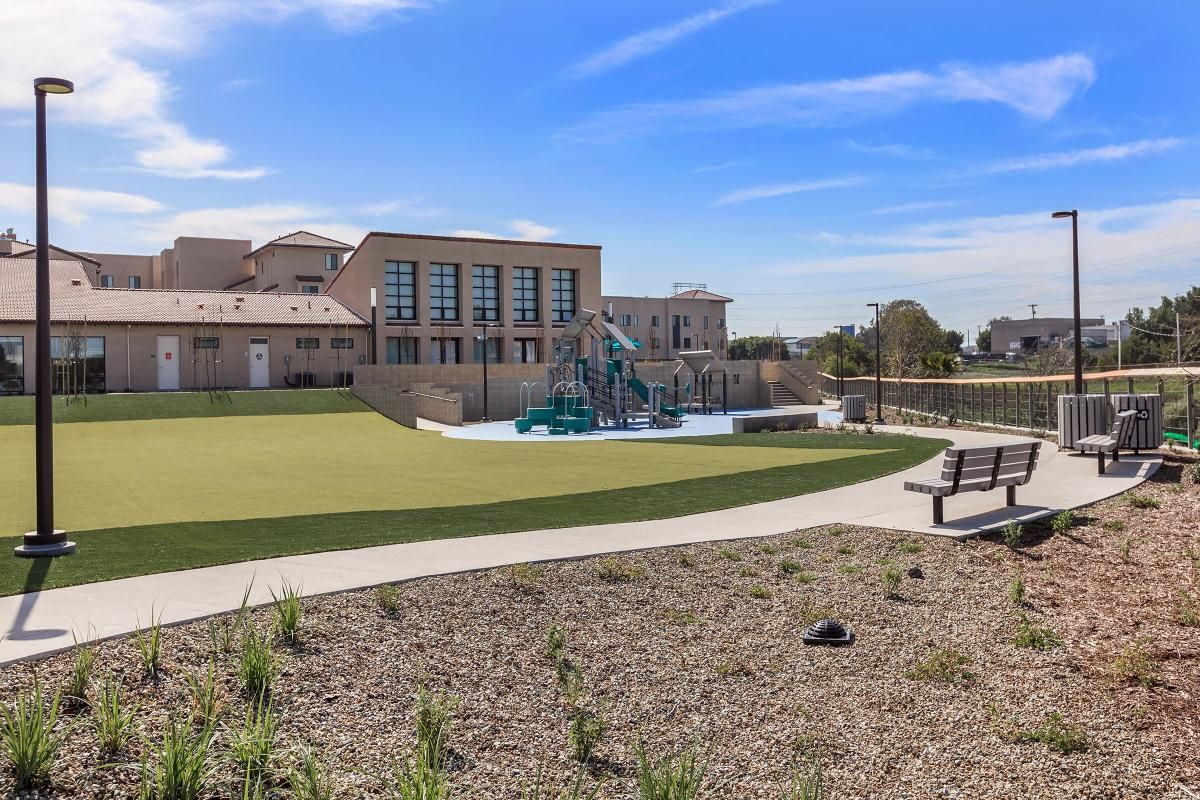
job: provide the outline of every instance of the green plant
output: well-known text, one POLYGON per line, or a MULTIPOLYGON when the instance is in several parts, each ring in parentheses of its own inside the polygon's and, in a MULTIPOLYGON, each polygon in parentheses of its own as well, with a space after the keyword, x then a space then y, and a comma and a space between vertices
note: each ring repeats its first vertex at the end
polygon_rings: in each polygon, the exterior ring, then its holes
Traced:
POLYGON ((1056 648, 1062 645, 1062 640, 1051 628, 1037 624, 1024 614, 1019 614, 1017 625, 1012 641, 1016 646, 1039 650, 1048 650, 1056 648))
MULTIPOLYGON (((392 800, 450 800, 451 790, 449 779, 440 762, 433 761, 430 753, 425 747, 419 747, 412 755, 393 770, 394 776, 391 781, 385 781, 385 791, 392 800)), ((440 743, 437 749, 441 749, 440 743)))
POLYGON ((680 552, 677 558, 678 565, 682 567, 689 568, 695 565, 695 561, 688 553, 680 552))
POLYGON ((747 589, 747 595, 755 599, 767 599, 771 597, 772 593, 767 587, 755 584, 747 589))
POLYGON ((846 565, 839 567, 838 572, 847 575, 860 575, 863 571, 862 566, 850 564, 852 565, 846 565))
POLYGON ((231 731, 229 748, 232 760, 238 766, 247 786, 260 783, 269 773, 274 753, 280 718, 274 713, 273 702, 264 697, 259 697, 254 703, 248 706, 241 727, 231 731))
POLYGON ((691 625, 699 622, 700 618, 693 613, 685 611, 682 612, 671 609, 667 609, 665 616, 668 621, 678 625, 691 625))
POLYGON ((834 525, 827 529, 826 533, 827 535, 836 537, 844 534, 845 530, 844 526, 840 525, 834 525))
POLYGON ((780 562, 779 567, 780 571, 785 575, 792 576, 803 571, 803 564, 792 559, 784 559, 780 562))
POLYGON ((95 646, 87 643, 81 644, 76 637, 74 640, 72 670, 68 676, 64 691, 64 701, 76 707, 88 706, 88 696, 93 668, 96 656, 95 646))
POLYGON ((397 616, 403 608, 399 589, 393 584, 384 584, 376 587, 371 594, 376 607, 386 615, 391 616, 397 616))
POLYGON ((966 668, 972 664, 970 657, 950 649, 937 649, 927 658, 905 673, 905 677, 916 680, 937 681, 955 684, 968 684, 974 681, 976 676, 966 668))
POLYGON ((445 693, 433 694, 423 686, 418 687, 416 711, 414 713, 418 745, 432 765, 440 769, 442 767, 452 722, 452 713, 458 702, 457 698, 445 693))
POLYGON ((770 556, 777 554, 778 550, 776 546, 769 544, 764 544, 759 547, 759 550, 762 554, 770 556))
POLYGON ((333 796, 332 783, 325 768, 312 748, 304 747, 299 750, 299 766, 293 766, 286 772, 286 782, 295 800, 332 800, 333 796))
POLYGON ((1108 531, 1113 532, 1120 532, 1124 530, 1126 526, 1123 520, 1117 519, 1108 519, 1103 524, 1103 528, 1108 531))
POLYGON ((93 718, 92 722, 102 753, 112 755, 122 750, 132 737, 133 733, 132 727, 138 706, 126 707, 123 702, 120 685, 110 675, 105 679, 93 707, 93 718))
POLYGON ((644 577, 645 573, 644 569, 638 565, 630 563, 622 559, 610 556, 599 560, 597 567, 597 573, 600 579, 610 583, 631 581, 644 577))
POLYGON ((1023 605, 1026 593, 1026 589, 1022 574, 1018 572, 1014 576, 1009 584, 1008 593, 1008 598, 1011 603, 1015 605, 1023 605))
POLYGON ((1125 537, 1119 545, 1118 550, 1122 561, 1129 564, 1132 560, 1132 541, 1130 537, 1125 537))
POLYGON ((269 694, 278 667, 276 657, 272 650, 271 637, 266 633, 259 633, 252 627, 247 627, 243 636, 241 658, 238 667, 238 674, 246 694, 249 698, 258 698, 269 694))
POLYGON ((539 590, 545 571, 544 567, 527 563, 519 563, 511 566, 508 571, 510 580, 513 586, 521 591, 532 592, 539 590))
POLYGON ((1200 610, 1198 610, 1196 599, 1189 594, 1186 590, 1180 590, 1181 599, 1179 604, 1177 617, 1180 625, 1187 627, 1195 627, 1200 626, 1200 610))
POLYGON ((1159 685, 1161 681, 1158 671, 1158 664, 1148 651, 1145 642, 1137 641, 1125 647, 1113 662, 1110 671, 1114 678, 1121 682, 1136 683, 1144 687, 1149 688, 1159 685))
POLYGON ((751 566, 743 566, 738 571, 738 575, 742 577, 755 577, 759 576, 759 571, 755 568, 751 566))
POLYGON ((791 541, 793 546, 799 549, 806 549, 804 550, 812 549, 814 545, 809 541, 803 538, 796 538, 791 541))
POLYGON ((216 681, 215 662, 210 659, 207 671, 202 678, 199 673, 191 673, 186 676, 186 681, 192 697, 194 712, 198 713, 201 720, 206 724, 213 724, 220 718, 224 705, 216 681))
POLYGON ((695 747, 686 748, 677 756, 666 755, 656 761, 648 753, 640 740, 634 748, 637 760, 636 775, 639 800, 693 800, 699 795, 707 765, 699 762, 695 747))
POLYGON ((161 668, 161 614, 156 617, 152 606, 150 616, 150 626, 148 631, 142 628, 139 616, 135 633, 135 641, 144 671, 150 678, 157 679, 161 668))
POLYGON ((728 548, 722 548, 717 551, 719 556, 729 561, 736 562, 744 560, 742 554, 735 550, 728 548))
POLYGON ((545 651, 550 660, 556 665, 566 659, 567 632, 561 624, 556 622, 548 626, 545 637, 545 651))
POLYGON ((1065 723, 1060 713, 1052 712, 1040 726, 1031 730, 1015 730, 1009 733, 1007 738, 1015 742, 1037 742, 1042 743, 1061 753, 1067 754, 1086 751, 1090 745, 1087 735, 1081 727, 1065 723))
POLYGON ((903 553, 912 555, 922 553, 924 548, 921 543, 913 541, 906 541, 898 544, 898 549, 903 553))
POLYGON ((233 652, 235 645, 235 633, 245 629, 250 613, 250 607, 249 600, 254 582, 253 578, 245 587, 240 605, 237 611, 231 615, 225 615, 217 619, 211 619, 208 624, 209 634, 213 650, 228 654, 233 652))
MULTIPOLYGON (((213 771, 208 761, 215 731, 209 726, 195 727, 193 719, 172 716, 165 726, 161 744, 157 749, 157 760, 152 769, 144 756, 141 767, 140 796, 142 800, 200 800, 213 771)), ((147 741, 147 750, 155 750, 154 746, 147 741)))
POLYGON ((572 715, 568 732, 568 741, 576 761, 582 764, 587 763, 607 730, 607 723, 602 714, 583 709, 576 709, 572 715))
POLYGON ((1136 509, 1159 509, 1162 505, 1157 499, 1147 495, 1135 494, 1130 494, 1127 501, 1129 506, 1136 509))
POLYGON ((1074 514, 1071 509, 1067 509, 1060 512, 1053 517, 1050 524, 1052 533, 1060 535, 1064 534, 1072 528, 1074 524, 1074 514))
POLYGON ((1010 519, 1001 530, 1001 537, 1006 546, 1014 549, 1019 545, 1024 533, 1023 526, 1015 521, 1010 519))
POLYGON ((284 578, 279 594, 274 589, 270 589, 274 610, 273 626, 276 633, 288 644, 294 645, 299 642, 302 613, 302 585, 294 585, 284 578))
POLYGON ((814 757, 804 769, 794 763, 788 783, 780 783, 778 792, 780 800, 820 800, 823 796, 820 761, 814 757))
POLYGON ((522 783, 520 800, 595 800, 598 796, 603 784, 598 782, 589 790, 585 790, 584 782, 587 772, 585 767, 578 768, 570 785, 563 789, 556 791, 547 785, 543 776, 543 770, 539 767, 534 784, 530 786, 522 783))
POLYGON ((0 705, 0 748, 9 762, 16 788, 22 790, 47 783, 58 759, 59 751, 69 731, 69 726, 57 730, 62 693, 57 691, 46 708, 40 684, 35 680, 32 693, 24 691, 19 692, 12 707, 0 705))
POLYGON ((855 546, 848 544, 843 544, 834 549, 836 553, 843 555, 854 555, 856 552, 855 546))
POLYGON ((882 571, 881 576, 881 581, 884 587, 885 592, 888 597, 894 597, 903 580, 903 573, 898 567, 890 566, 882 571))

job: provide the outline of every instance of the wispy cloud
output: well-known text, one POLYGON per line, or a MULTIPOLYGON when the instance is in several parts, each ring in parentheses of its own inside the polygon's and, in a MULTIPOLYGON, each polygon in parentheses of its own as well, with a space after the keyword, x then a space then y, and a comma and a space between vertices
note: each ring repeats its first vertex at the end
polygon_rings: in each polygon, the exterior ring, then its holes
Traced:
POLYGON ((895 143, 873 144, 860 142, 854 139, 846 139, 843 144, 847 149, 864 153, 890 156, 908 159, 930 159, 934 157, 933 149, 915 147, 911 145, 902 143, 895 143))
POLYGON ((449 235, 469 238, 500 239, 515 239, 523 241, 546 241, 558 234, 559 229, 534 222, 530 220, 520 219, 509 221, 508 226, 512 232, 506 236, 479 229, 458 229, 451 231, 449 235))
POLYGON ((896 113, 917 104, 933 102, 952 103, 962 102, 999 103, 1035 120, 1049 120, 1073 97, 1088 88, 1096 76, 1093 61, 1083 54, 1065 54, 1043 60, 995 65, 944 64, 933 72, 914 70, 818 82, 766 85, 738 91, 685 100, 627 105, 598 112, 563 132, 568 137, 591 141, 602 141, 637 135, 704 129, 774 126, 831 126, 896 113))
MULTIPOLYGON (((160 211, 163 207, 159 202, 145 196, 120 192, 69 187, 51 186, 48 192, 48 204, 50 216, 76 226, 82 224, 95 214, 147 214, 160 211)), ((35 188, 31 185, 5 182, 0 184, 0 209, 13 214, 33 215, 35 203, 35 188)))
POLYGON ((358 208, 361 213, 371 216, 390 216, 420 218, 430 218, 439 216, 445 213, 444 209, 425 205, 422 197, 366 203, 358 208))
POLYGON ((744 188, 729 192, 716 200, 713 206, 723 206, 799 193, 858 186, 866 183, 867 179, 861 176, 845 176, 845 177, 815 181, 772 184, 744 188))
POLYGON ((160 246, 171 241, 178 236, 191 236, 248 239, 259 244, 298 229, 311 230, 341 241, 356 243, 367 233, 364 228, 341 220, 338 210, 296 203, 278 203, 233 207, 216 207, 190 210, 159 217, 139 226, 139 237, 142 241, 160 246))
POLYGON ((722 171, 733 168, 749 164, 751 162, 738 160, 736 161, 731 161, 715 164, 699 166, 693 169, 693 173, 700 174, 722 171))
POLYGON ((223 92, 229 93, 240 92, 258 83, 258 80, 251 78, 242 77, 227 80, 221 83, 220 87, 223 92))
POLYGON ((769 4, 775 0, 736 0, 665 25, 637 33, 621 40, 571 65, 566 71, 567 76, 573 78, 588 78, 604 73, 669 47, 678 41, 713 25, 722 20, 752 8, 769 4))
POLYGON ((877 208, 863 213, 867 215, 885 215, 900 214, 933 209, 950 207, 960 205, 962 201, 920 201, 877 208))
POLYGON ((978 171, 983 174, 993 174, 1024 171, 1037 171, 1069 167, 1089 163, 1119 161, 1132 158, 1162 153, 1176 148, 1184 142, 1181 138, 1145 139, 1119 144, 1060 152, 1039 154, 996 161, 984 166, 978 171))

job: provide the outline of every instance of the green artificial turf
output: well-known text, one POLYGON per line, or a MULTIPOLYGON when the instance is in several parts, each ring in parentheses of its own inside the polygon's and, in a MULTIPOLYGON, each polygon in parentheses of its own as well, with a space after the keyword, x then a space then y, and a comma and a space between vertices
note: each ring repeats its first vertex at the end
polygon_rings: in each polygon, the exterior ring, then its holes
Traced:
MULTIPOLYGON (((746 434, 689 438, 674 450, 692 452, 697 461, 713 457, 704 452, 711 446, 845 451, 843 458, 679 480, 660 474, 666 482, 600 491, 569 493, 482 504, 302 515, 254 519, 186 522, 70 532, 80 549, 76 555, 58 559, 0 559, 0 595, 146 574, 263 558, 387 544, 525 530, 668 518, 777 499, 833 488, 889 474, 926 460, 948 445, 946 441, 903 436, 807 434, 746 434)), ((594 449, 619 443, 548 444, 540 455, 552 468, 556 459, 589 459, 594 449)), ((647 470, 643 460, 655 458, 650 451, 672 447, 672 442, 630 443, 636 455, 627 459, 627 470, 647 470)), ((466 462, 457 481, 485 475, 466 462)), ((0 539, 1 546, 15 547, 20 537, 0 539)), ((517 444, 517 448, 543 448, 535 444, 517 444)), ((568 492, 572 487, 564 481, 558 488, 568 492)))
MULTIPOLYGON (((299 390, 269 390, 214 393, 201 392, 89 395, 69 401, 64 397, 52 398, 55 423, 210 417, 357 412, 368 412, 372 410, 347 391, 320 389, 299 390)), ((0 398, 0 425, 31 425, 34 421, 34 396, 9 396, 0 398)))

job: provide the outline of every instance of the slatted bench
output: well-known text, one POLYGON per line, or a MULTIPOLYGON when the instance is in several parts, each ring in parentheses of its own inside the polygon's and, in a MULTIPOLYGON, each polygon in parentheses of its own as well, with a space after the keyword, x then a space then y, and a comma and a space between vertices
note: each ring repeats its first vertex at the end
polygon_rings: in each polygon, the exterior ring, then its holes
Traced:
POLYGON ((1119 449, 1129 449, 1135 432, 1138 412, 1134 410, 1125 410, 1117 413, 1114 420, 1114 425, 1109 435, 1099 434, 1076 440, 1075 445, 1082 453, 1095 452, 1098 460, 1098 474, 1105 475, 1105 452, 1112 453, 1113 461, 1119 462, 1119 449))
POLYGON ((967 491, 988 491, 1001 486, 1006 487, 1006 506, 1016 505, 1016 487, 1027 484, 1036 466, 1041 441, 1023 441, 1021 442, 946 449, 940 478, 905 482, 905 490, 931 495, 933 499, 933 524, 943 524, 943 498, 967 491))

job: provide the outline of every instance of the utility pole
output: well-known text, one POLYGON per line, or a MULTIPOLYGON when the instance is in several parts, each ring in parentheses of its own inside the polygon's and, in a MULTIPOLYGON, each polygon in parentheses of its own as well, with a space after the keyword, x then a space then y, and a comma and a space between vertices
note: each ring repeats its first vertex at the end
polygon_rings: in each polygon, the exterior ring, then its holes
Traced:
POLYGON ((1176 326, 1177 354, 1177 365, 1181 365, 1182 361, 1181 354, 1181 344, 1180 321, 1180 317, 1177 311, 1176 314, 1176 326))
POLYGON ((1038 304, 1028 304, 1031 309, 1031 318, 1036 318, 1036 308, 1038 304))
POLYGON ((1116 330, 1118 357, 1118 370, 1122 370, 1122 326, 1119 321, 1114 323, 1116 330))

